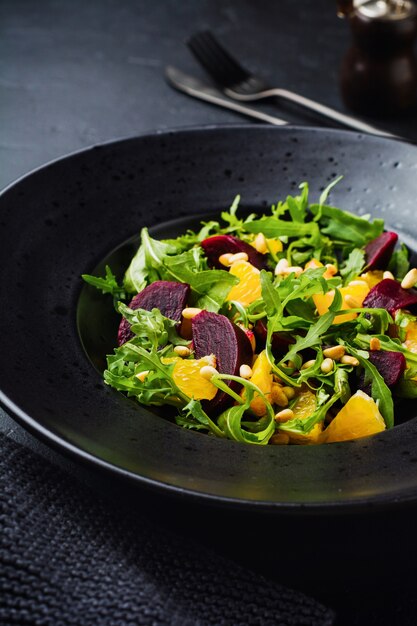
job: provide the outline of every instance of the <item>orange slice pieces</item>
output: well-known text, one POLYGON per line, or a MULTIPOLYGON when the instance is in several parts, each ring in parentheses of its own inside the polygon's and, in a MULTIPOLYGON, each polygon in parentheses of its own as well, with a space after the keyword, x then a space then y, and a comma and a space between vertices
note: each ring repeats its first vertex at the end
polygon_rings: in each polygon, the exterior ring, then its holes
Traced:
POLYGON ((261 297, 260 271, 248 262, 242 260, 232 263, 229 270, 231 274, 239 278, 239 283, 233 286, 228 295, 227 300, 230 301, 237 301, 243 305, 247 306, 261 297))
POLYGON ((359 438, 375 434, 382 431, 386 428, 384 420, 378 409, 377 405, 372 398, 359 389, 347 402, 332 421, 323 432, 320 441, 325 443, 345 441, 359 438))

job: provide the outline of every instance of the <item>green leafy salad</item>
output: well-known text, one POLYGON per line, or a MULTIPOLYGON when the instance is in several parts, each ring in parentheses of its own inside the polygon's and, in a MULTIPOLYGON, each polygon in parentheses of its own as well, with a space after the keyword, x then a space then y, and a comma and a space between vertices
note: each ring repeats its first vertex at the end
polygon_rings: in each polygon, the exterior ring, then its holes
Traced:
POLYGON ((394 398, 417 398, 417 268, 410 268, 409 253, 394 232, 384 230, 383 220, 359 216, 328 204, 328 194, 339 178, 325 189, 317 202, 310 202, 307 182, 300 185, 298 194, 274 204, 268 214, 240 216, 239 197, 218 219, 204 222, 198 232, 188 231, 173 239, 155 240, 144 227, 141 233, 141 243, 120 284, 108 266, 104 277, 82 276, 86 282, 112 297, 120 318, 117 348, 108 356, 104 379, 108 385, 150 407, 170 406, 166 417, 187 429, 251 444, 320 444, 349 440, 378 433, 394 426, 394 398))

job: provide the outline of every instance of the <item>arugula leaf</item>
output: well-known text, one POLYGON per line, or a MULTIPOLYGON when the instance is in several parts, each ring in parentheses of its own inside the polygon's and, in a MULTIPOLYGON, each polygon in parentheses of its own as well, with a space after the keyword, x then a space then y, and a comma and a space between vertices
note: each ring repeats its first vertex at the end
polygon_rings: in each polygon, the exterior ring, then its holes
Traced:
POLYGON ((300 185, 299 189, 302 189, 302 194, 299 196, 287 196, 286 202, 292 219, 295 222, 304 222, 307 214, 308 202, 308 195, 309 191, 308 184, 305 182, 300 185))
POLYGON ((137 340, 135 344, 140 345, 146 349, 156 349, 167 344, 168 342, 172 345, 188 345, 189 341, 181 338, 177 332, 177 322, 162 315, 159 309, 155 308, 150 311, 140 308, 136 309, 132 309, 120 302, 117 305, 116 310, 124 316, 129 322, 131 326, 131 330, 136 336, 137 340))
POLYGON ((391 257, 390 261, 388 265, 388 270, 392 272, 397 279, 401 280, 407 273, 410 267, 409 257, 409 253, 407 248, 405 244, 401 244, 400 248, 393 253, 391 257))
POLYGON ((275 430, 274 412, 270 403, 261 390, 250 381, 233 375, 224 375, 219 374, 212 377, 211 382, 230 395, 234 396, 232 390, 226 385, 222 384, 222 380, 234 380, 238 382, 245 388, 245 402, 239 397, 241 404, 231 407, 222 413, 218 419, 218 424, 228 438, 241 442, 262 445, 266 445, 275 430), (264 400, 267 411, 267 415, 256 422, 251 423, 250 430, 243 428, 242 420, 245 414, 250 408, 251 401, 253 398, 255 392, 264 400))
POLYGON ((294 434, 305 435, 311 432, 311 431, 316 424, 324 420, 328 411, 335 402, 340 399, 340 394, 336 393, 330 397, 327 393, 322 390, 317 391, 316 403, 316 407, 313 413, 308 418, 298 418, 296 417, 279 425, 279 430, 285 432, 294 434))
POLYGON ((379 410, 385 421, 387 428, 393 427, 394 423, 394 411, 392 395, 390 390, 386 384, 383 378, 375 366, 363 355, 362 351, 358 350, 347 344, 346 344, 350 354, 357 358, 360 364, 365 369, 365 384, 371 384, 371 396, 378 405, 379 410))
POLYGON ((363 247, 370 241, 376 238, 383 232, 384 222, 380 219, 376 219, 372 222, 362 217, 347 212, 335 207, 319 204, 312 204, 309 208, 314 216, 320 216, 319 222, 322 227, 322 232, 327 235, 335 239, 353 243, 357 247, 363 247))
MULTIPOLYGON (((212 421, 203 409, 200 401, 192 399, 183 407, 183 412, 188 420, 192 416, 197 423, 202 427, 210 431, 218 437, 224 437, 225 435, 221 429, 212 421)), ((180 415, 177 421, 182 419, 180 415)))
POLYGON ((147 228, 143 228, 141 232, 141 244, 137 252, 133 258, 125 274, 124 281, 124 288, 130 293, 137 293, 143 289, 149 282, 153 282, 161 278, 159 270, 163 263, 164 258, 170 254, 174 254, 178 251, 175 245, 167 243, 151 238, 147 228))
POLYGON ((256 216, 253 214, 249 215, 246 219, 239 219, 236 215, 237 210, 239 206, 240 200, 240 195, 237 195, 234 200, 229 210, 230 211, 223 211, 221 214, 221 218, 229 225, 226 227, 221 229, 221 233, 225 234, 228 233, 234 233, 234 235, 240 235, 244 234, 248 222, 249 222, 256 216))
POLYGON ((334 299, 327 313, 319 317, 316 323, 310 327, 305 337, 298 336, 295 342, 281 361, 282 364, 285 361, 293 360, 299 351, 322 344, 321 343, 321 336, 329 329, 333 322, 334 318, 340 307, 342 299, 340 292, 336 290, 334 299))
POLYGON ((347 285, 350 281, 359 276, 362 272, 365 266, 365 252, 363 249, 355 248, 350 252, 348 257, 343 266, 339 270, 344 279, 344 285, 347 285))
POLYGON ((115 276, 108 265, 106 265, 105 270, 105 277, 97 277, 92 275, 84 274, 83 273, 82 277, 85 282, 102 291, 103 294, 110 294, 113 296, 114 302, 126 298, 126 293, 123 287, 118 285, 117 281, 115 276))

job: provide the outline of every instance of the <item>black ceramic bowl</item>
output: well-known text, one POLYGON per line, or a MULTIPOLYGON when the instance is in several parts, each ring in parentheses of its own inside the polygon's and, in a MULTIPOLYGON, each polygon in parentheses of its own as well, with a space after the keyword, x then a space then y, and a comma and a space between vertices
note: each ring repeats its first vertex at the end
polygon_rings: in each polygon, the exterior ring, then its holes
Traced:
POLYGON ((334 203, 348 210, 383 217, 388 228, 396 231, 409 246, 417 248, 417 227, 414 216, 417 193, 417 148, 403 143, 336 130, 255 126, 238 126, 157 133, 95 147, 47 165, 9 187, 0 197, 1 244, 0 249, 2 359, 0 363, 0 401, 15 418, 49 443, 137 483, 207 501, 286 512, 344 511, 417 500, 417 408, 403 407, 408 421, 373 438, 315 447, 264 447, 248 446, 184 430, 103 385, 99 370, 105 353, 116 334, 117 321, 100 293, 84 287, 79 275, 89 273, 105 259, 111 258, 119 272, 123 271, 141 226, 156 226, 155 235, 166 236, 183 229, 193 215, 216 213, 229 205, 237 193, 241 194, 243 207, 263 209, 295 190, 300 182, 309 180, 312 198, 318 198, 321 189, 339 173, 345 177, 331 195, 334 203))

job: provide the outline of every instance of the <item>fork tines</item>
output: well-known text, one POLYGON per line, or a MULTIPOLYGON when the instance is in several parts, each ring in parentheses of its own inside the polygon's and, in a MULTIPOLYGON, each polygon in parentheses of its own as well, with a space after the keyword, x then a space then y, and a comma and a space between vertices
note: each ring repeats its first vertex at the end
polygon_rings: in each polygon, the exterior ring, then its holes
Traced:
POLYGON ((186 42, 188 47, 214 80, 223 87, 230 87, 244 81, 250 77, 250 73, 244 68, 223 48, 210 31, 202 31, 195 34, 186 42))

